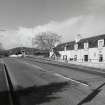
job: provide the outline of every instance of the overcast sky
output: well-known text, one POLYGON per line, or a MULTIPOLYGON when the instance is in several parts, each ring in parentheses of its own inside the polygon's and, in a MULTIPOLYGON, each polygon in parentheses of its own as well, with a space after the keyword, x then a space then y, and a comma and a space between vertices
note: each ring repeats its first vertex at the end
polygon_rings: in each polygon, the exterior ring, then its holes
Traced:
POLYGON ((1 34, 0 40, 5 48, 10 48, 20 46, 27 46, 27 47, 31 46, 31 40, 37 33, 45 31, 50 31, 55 32, 63 37, 62 39, 64 39, 61 41, 69 41, 74 40, 74 39, 77 34, 81 34, 83 38, 101 34, 105 34, 105 0, 0 0, 0 36, 1 34))

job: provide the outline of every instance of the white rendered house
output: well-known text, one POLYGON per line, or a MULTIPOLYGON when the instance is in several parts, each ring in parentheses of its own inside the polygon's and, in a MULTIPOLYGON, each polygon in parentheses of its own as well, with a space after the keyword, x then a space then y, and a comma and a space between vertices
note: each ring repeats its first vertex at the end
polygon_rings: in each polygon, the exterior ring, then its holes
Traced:
POLYGON ((85 38, 78 41, 79 42, 73 41, 69 42, 60 44, 56 47, 56 50, 59 51, 62 60, 74 61, 83 62, 105 62, 105 35, 100 35, 98 36, 91 37, 89 38, 85 38))

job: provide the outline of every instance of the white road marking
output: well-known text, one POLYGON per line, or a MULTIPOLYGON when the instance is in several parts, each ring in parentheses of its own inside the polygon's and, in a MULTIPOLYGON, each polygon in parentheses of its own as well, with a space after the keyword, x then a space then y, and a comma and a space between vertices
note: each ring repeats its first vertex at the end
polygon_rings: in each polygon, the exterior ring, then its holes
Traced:
POLYGON ((64 76, 60 74, 56 73, 53 74, 55 75, 62 78, 69 80, 82 85, 87 87, 90 86, 86 84, 75 80, 64 76))
POLYGON ((78 81, 64 76, 58 73, 53 72, 51 71, 47 71, 42 68, 39 66, 28 63, 24 61, 23 61, 25 64, 30 65, 33 67, 34 67, 41 70, 42 71, 52 73, 56 76, 60 77, 67 80, 72 81, 74 82, 82 85, 87 87, 90 86, 86 84, 78 81))

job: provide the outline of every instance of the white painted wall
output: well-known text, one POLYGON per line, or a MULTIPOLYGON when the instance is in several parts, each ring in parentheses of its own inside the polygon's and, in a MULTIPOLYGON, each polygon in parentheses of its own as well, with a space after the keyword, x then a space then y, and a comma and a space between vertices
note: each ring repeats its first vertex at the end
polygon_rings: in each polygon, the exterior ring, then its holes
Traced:
POLYGON ((99 62, 99 54, 103 54, 103 57, 104 61, 102 62, 105 62, 105 47, 101 48, 103 49, 95 48, 90 48, 86 50, 84 49, 77 50, 73 50, 59 51, 59 52, 61 55, 61 59, 63 59, 63 56, 66 55, 67 55, 67 59, 70 60, 70 58, 74 58, 75 55, 77 55, 77 61, 79 62, 83 62, 84 60, 84 55, 88 55, 88 60, 89 58, 88 62, 94 62, 92 63, 97 62, 95 63, 99 62))

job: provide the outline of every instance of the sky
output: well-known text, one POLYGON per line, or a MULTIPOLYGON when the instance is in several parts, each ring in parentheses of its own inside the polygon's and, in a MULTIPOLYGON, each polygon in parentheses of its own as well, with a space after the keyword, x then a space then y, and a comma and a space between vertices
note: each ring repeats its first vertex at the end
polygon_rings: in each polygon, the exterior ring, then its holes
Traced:
POLYGON ((3 45, 4 48, 7 49, 20 46, 32 47, 32 38, 36 35, 41 32, 45 32, 50 31, 62 36, 62 42, 71 41, 75 39, 76 35, 80 34, 82 39, 83 38, 89 37, 97 35, 105 34, 105 0, 0 0, 0 41, 3 45))

